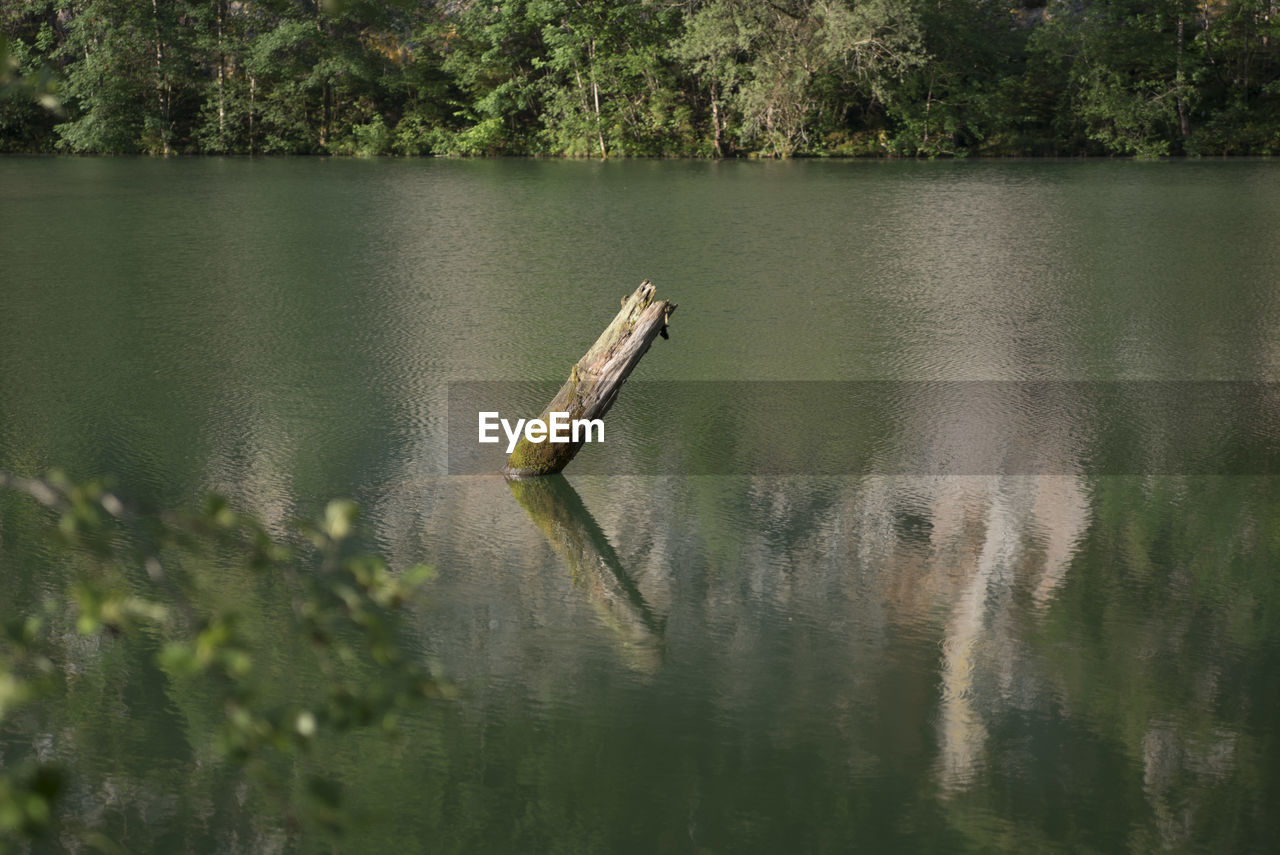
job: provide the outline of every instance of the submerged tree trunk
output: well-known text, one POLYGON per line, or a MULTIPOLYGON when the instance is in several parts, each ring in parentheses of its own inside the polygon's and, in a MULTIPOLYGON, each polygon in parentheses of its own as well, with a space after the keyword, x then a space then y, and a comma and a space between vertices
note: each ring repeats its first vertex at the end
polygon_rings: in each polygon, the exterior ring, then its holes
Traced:
MULTIPOLYGON (((676 308, 675 302, 654 300, 655 287, 646 279, 630 296, 623 299, 621 310, 595 343, 571 370, 569 378, 541 415, 545 422, 550 412, 567 412, 570 420, 603 418, 616 399, 622 385, 656 337, 661 333, 665 338, 669 318, 676 308)), ((573 458, 584 442, 556 443, 546 442, 534 443, 522 437, 504 467, 504 474, 517 478, 559 473, 573 458)))

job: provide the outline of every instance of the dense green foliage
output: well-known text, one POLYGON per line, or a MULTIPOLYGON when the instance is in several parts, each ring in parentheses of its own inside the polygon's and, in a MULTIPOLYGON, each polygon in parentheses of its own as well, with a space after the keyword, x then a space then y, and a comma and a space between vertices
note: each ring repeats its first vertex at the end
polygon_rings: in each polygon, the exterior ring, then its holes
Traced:
POLYGON ((1190 154, 1270 154, 1280 149, 1280 18, 1275 0, 1024 0, 1016 5, 984 0, 504 0, 490 3, 377 0, 32 0, 0 8, 1 74, 22 81, 59 79, 62 110, 42 110, 10 80, 0 104, 0 150, 111 153, 547 154, 576 156, 735 155, 1190 154))
POLYGON ((302 538, 281 538, 214 495, 198 513, 135 513, 99 483, 73 484, 56 472, 43 481, 0 473, 0 520, 41 533, 50 560, 44 605, 7 613, 0 625, 0 724, 9 740, 0 779, 0 853, 15 838, 50 836, 78 840, 99 851, 124 851, 118 842, 61 809, 92 773, 22 751, 46 728, 76 734, 74 739, 112 741, 111 723, 95 715, 126 691, 115 660, 123 659, 144 684, 164 685, 163 697, 148 701, 147 711, 174 706, 189 718, 190 744, 182 764, 204 769, 194 774, 257 787, 292 826, 339 834, 345 823, 341 783, 307 766, 305 757, 365 728, 394 735, 399 711, 422 697, 445 697, 453 692, 406 651, 400 612, 431 572, 425 565, 394 575, 378 557, 358 554, 349 547, 356 510, 350 501, 330 502, 319 525, 297 524, 302 538), (267 603, 288 621, 263 615, 267 603))

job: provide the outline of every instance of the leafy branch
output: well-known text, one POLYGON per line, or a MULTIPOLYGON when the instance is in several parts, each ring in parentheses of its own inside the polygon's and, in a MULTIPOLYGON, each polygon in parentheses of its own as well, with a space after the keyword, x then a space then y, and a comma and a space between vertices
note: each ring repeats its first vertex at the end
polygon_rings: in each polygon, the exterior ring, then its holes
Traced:
MULTIPOLYGON (((257 774, 274 790, 267 761, 308 751, 320 738, 370 727, 394 734, 398 712, 426 698, 448 698, 454 691, 407 648, 403 613, 433 572, 425 565, 394 573, 380 557, 358 553, 352 545, 358 514, 355 503, 335 499, 316 523, 296 523, 293 537, 275 538, 256 518, 233 510, 221 497, 210 496, 198 512, 142 513, 132 509, 100 482, 75 483, 56 472, 38 480, 0 472, 0 493, 20 494, 42 506, 44 535, 66 570, 61 597, 47 601, 37 613, 5 615, 0 643, 0 725, 22 706, 38 711, 40 700, 55 691, 76 664, 73 639, 90 637, 111 645, 140 640, 159 642, 153 663, 172 684, 196 684, 217 702, 216 724, 211 733, 195 734, 227 760, 257 774), (267 644, 282 640, 257 637, 241 603, 250 590, 227 590, 229 574, 242 582, 284 587, 290 605, 276 634, 310 652, 312 679, 302 697, 283 696, 261 666, 267 644)), ((0 771, 0 847, 5 835, 29 836, 51 828, 64 777, 55 764, 33 763, 0 771)), ((335 833, 341 831, 340 791, 334 782, 314 777, 307 784, 310 799, 301 806, 284 801, 281 809, 335 833)))

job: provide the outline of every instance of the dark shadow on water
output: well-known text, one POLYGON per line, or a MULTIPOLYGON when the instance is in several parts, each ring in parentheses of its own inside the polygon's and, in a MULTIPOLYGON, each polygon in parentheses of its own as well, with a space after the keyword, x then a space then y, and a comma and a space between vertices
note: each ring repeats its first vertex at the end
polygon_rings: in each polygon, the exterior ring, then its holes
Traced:
POLYGON ((567 565, 574 587, 585 592, 602 620, 619 637, 627 663, 646 673, 654 673, 663 660, 665 619, 656 615, 623 565, 603 530, 588 510, 580 496, 567 479, 560 474, 530 479, 508 479, 508 485, 516 500, 542 532, 551 546, 567 565))

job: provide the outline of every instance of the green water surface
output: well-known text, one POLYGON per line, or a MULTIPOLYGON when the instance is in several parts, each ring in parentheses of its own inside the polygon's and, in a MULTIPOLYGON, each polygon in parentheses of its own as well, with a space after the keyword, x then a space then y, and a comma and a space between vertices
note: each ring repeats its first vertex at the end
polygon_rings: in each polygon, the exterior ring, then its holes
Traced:
MULTIPOLYGON (((0 159, 0 468, 31 476, 59 466, 78 478, 112 475, 118 494, 140 507, 183 507, 216 490, 279 531, 340 495, 361 503, 367 543, 399 567, 428 562, 439 571, 412 617, 414 651, 457 685, 459 697, 406 710, 397 740, 362 732, 290 761, 284 779, 320 772, 341 782, 350 827, 336 845, 343 852, 1264 852, 1280 837, 1280 481, 1235 465, 1230 476, 1143 467, 1178 431, 1177 419, 1136 420, 1133 408, 1106 405, 1032 438, 1057 449, 1097 426, 1129 427, 1127 476, 1062 465, 1047 473, 768 473, 767 460, 804 456, 803 420, 770 435, 715 396, 677 432, 622 397, 609 422, 636 453, 697 462, 744 447, 742 471, 716 475, 581 474, 515 491, 496 475, 448 475, 446 404, 453 381, 560 380, 643 277, 679 304, 670 341, 657 341, 635 374, 647 384, 699 381, 1280 381, 1280 168, 1269 162, 698 163, 658 162, 0 159)), ((170 681, 146 644, 95 639, 64 664, 66 689, 3 724, 0 764, 38 756, 68 770, 59 831, 36 847, 77 852, 82 829, 96 829, 129 852, 324 852, 335 843, 290 819, 275 794, 208 747, 219 714, 196 686, 170 681)), ((56 562, 34 538, 21 500, 0 501, 0 610, 24 615, 60 590, 56 562)), ((904 396, 870 437, 939 461, 988 434, 904 396)), ((253 632, 268 640, 290 601, 272 586, 229 578, 253 632)), ((306 650, 280 639, 265 654, 282 697, 307 698, 306 650)), ((826 421, 822 441, 865 440, 870 427, 826 421)), ((1277 413, 1259 411, 1246 420, 1267 441, 1277 413)))

